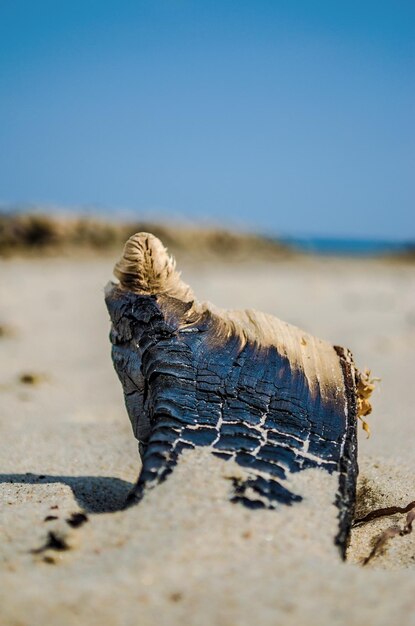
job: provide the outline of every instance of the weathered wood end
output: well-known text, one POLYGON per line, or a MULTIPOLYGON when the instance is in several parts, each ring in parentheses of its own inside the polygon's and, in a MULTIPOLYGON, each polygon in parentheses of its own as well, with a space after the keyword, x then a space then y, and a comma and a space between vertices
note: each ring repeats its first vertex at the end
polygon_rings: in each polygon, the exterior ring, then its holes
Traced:
POLYGON ((173 261, 159 240, 149 233, 138 233, 129 239, 114 272, 120 284, 110 283, 106 289, 106 301, 112 324, 111 336, 113 362, 123 388, 126 405, 142 460, 142 468, 129 504, 139 501, 148 491, 167 478, 186 450, 207 450, 220 459, 234 461, 245 470, 242 478, 235 478, 230 485, 229 500, 253 508, 277 509, 287 505, 296 506, 304 497, 313 498, 312 483, 308 494, 302 496, 288 487, 287 477, 314 468, 337 477, 333 500, 338 510, 338 532, 334 538, 344 556, 353 515, 357 472, 357 423, 359 374, 347 349, 336 347, 274 317, 254 311, 223 311, 197 301, 191 289, 182 281, 173 261))

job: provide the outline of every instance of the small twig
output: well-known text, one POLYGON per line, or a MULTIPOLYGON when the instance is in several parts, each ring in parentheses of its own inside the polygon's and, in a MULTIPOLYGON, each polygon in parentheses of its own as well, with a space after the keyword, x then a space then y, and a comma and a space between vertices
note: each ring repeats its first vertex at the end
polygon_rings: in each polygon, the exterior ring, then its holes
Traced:
POLYGON ((406 519, 406 523, 403 529, 401 534, 403 535, 410 534, 412 531, 413 527, 413 523, 415 519, 415 507, 408 512, 406 519))
POLYGON ((387 529, 380 534, 375 543, 371 551, 367 557, 362 561, 362 565, 365 566, 379 551, 387 542, 387 541, 395 536, 400 534, 401 530, 399 526, 394 526, 387 529))
POLYGON ((403 528, 396 526, 389 527, 378 536, 372 549, 368 556, 362 561, 362 565, 364 566, 384 547, 388 540, 398 535, 402 536, 412 533, 413 523, 415 519, 415 512, 414 503, 413 501, 411 510, 407 514, 406 518, 406 522, 403 528))
POLYGON ((359 526, 366 523, 371 521, 374 519, 399 513, 403 514, 408 512, 415 508, 415 500, 404 507, 394 506, 377 509, 370 512, 365 516, 361 518, 354 520, 353 527, 359 526))

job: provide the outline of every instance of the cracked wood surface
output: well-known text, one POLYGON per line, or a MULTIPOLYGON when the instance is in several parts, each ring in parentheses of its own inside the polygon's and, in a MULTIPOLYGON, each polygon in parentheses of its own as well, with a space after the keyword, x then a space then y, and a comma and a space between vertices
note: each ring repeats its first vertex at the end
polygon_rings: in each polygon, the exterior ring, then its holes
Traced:
POLYGON ((222 459, 232 459, 245 470, 244 477, 233 479, 229 499, 253 508, 278 508, 282 505, 297 505, 304 497, 313 498, 312 488, 307 496, 296 494, 285 485, 288 475, 314 467, 338 476, 338 487, 332 498, 339 511, 338 533, 334 539, 344 554, 353 514, 357 468, 356 420, 357 414, 356 385, 359 379, 350 352, 317 339, 273 317, 252 311, 220 311, 209 305, 199 303, 188 286, 184 284, 159 240, 146 233, 139 233, 129 240, 115 272, 121 284, 107 286, 106 301, 112 323, 111 337, 113 362, 123 387, 127 409, 139 447, 143 466, 131 502, 139 501, 148 490, 167 478, 186 449, 196 450, 202 447, 222 459))

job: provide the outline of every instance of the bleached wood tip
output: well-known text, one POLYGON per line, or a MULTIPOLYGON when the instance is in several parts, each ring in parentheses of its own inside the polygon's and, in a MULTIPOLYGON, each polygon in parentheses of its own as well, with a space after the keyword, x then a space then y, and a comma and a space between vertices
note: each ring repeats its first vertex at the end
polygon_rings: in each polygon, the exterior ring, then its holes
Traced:
POLYGON ((180 273, 176 270, 175 261, 169 254, 159 239, 150 233, 140 232, 132 236, 125 244, 122 256, 114 268, 114 274, 120 282, 121 287, 135 293, 146 295, 166 295, 187 302, 194 300, 194 296, 189 286, 181 280, 180 273))

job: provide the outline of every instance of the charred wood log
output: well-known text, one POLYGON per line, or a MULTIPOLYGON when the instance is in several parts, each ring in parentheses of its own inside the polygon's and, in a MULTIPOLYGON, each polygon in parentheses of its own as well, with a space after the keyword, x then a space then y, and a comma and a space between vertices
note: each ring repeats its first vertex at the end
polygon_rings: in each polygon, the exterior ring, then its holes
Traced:
MULTIPOLYGON (((353 515, 357 472, 357 445, 356 434, 361 377, 348 350, 333 346, 271 316, 253 311, 222 311, 198 302, 189 287, 182 281, 174 263, 158 239, 147 233, 138 233, 126 243, 123 255, 114 272, 120 284, 109 283, 106 290, 106 302, 112 322, 111 338, 113 362, 123 388, 127 408, 142 460, 142 469, 130 503, 139 501, 147 491, 165 479, 173 470, 184 450, 196 450, 202 447, 221 459, 232 459, 246 470, 246 479, 235 482, 230 499, 252 508, 278 508, 282 505, 295 505, 303 497, 286 487, 286 478, 291 474, 313 468, 336 475, 338 488, 332 497, 339 511, 338 533, 335 540, 344 554, 353 515)), ((365 411, 369 410, 366 396, 365 411)))

